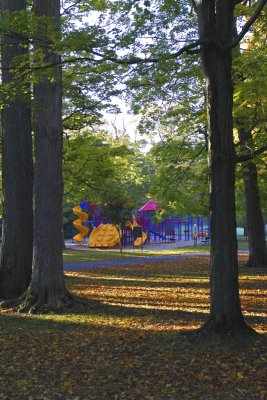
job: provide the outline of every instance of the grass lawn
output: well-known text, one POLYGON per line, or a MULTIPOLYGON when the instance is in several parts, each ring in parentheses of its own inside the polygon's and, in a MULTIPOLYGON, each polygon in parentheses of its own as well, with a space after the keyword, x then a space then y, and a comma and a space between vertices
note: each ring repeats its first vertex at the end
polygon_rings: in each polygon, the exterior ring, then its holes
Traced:
POLYGON ((63 258, 64 262, 76 262, 89 261, 108 260, 112 260, 124 258, 143 257, 164 255, 179 254, 201 252, 209 251, 209 246, 198 246, 197 247, 189 246, 181 248, 171 249, 160 249, 155 251, 147 250, 144 245, 143 250, 135 249, 136 250, 128 249, 123 249, 123 252, 121 254, 119 248, 102 250, 98 249, 90 249, 90 248, 82 250, 63 250, 63 258))
MULTIPOLYGON (((222 343, 191 343, 187 341, 186 334, 204 323, 208 317, 209 303, 208 257, 149 264, 101 268, 66 273, 66 284, 72 292, 89 300, 88 306, 71 309, 63 314, 53 314, 37 316, 14 314, 12 310, 0 311, 0 347, 1 361, 0 372, 0 400, 20 399, 77 400, 178 400, 191 399, 214 400, 224 399, 249 400, 265 400, 267 396, 267 334, 266 271, 240 268, 240 289, 243 312, 248 323, 261 334, 249 340, 228 340, 222 343)), ((239 263, 244 263, 246 257, 242 256, 239 263)))

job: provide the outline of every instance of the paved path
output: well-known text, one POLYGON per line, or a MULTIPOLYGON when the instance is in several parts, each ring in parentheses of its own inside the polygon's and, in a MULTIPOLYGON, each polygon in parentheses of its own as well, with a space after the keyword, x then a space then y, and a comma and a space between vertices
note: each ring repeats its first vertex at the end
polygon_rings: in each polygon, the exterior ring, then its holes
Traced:
MULTIPOLYGON (((149 263, 165 261, 171 261, 177 259, 183 259, 196 257, 203 256, 209 256, 209 252, 202 252, 201 251, 193 253, 176 254, 170 255, 146 256, 142 257, 120 258, 113 260, 89 261, 82 262, 76 263, 64 263, 64 271, 74 271, 88 269, 96 268, 96 267, 128 265, 149 263)), ((163 249, 178 248, 177 243, 162 243, 156 245, 150 244, 146 246, 149 250, 163 249)), ((87 249, 87 245, 80 245, 79 250, 83 250, 87 249)), ((74 247, 72 243, 68 243, 68 248, 74 247)), ((247 251, 242 250, 238 253, 247 253, 247 251)), ((76 244, 74 248, 78 248, 76 244)))

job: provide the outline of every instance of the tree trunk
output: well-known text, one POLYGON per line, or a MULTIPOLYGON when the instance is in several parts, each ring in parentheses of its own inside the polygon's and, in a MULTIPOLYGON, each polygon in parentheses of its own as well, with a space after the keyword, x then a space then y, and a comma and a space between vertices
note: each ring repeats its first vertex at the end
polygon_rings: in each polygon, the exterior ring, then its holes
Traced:
MULTIPOLYGON (((63 270, 62 249, 62 148, 62 86, 61 67, 59 65, 45 72, 34 86, 35 112, 35 159, 34 192, 34 233, 33 256, 33 273, 31 283, 22 306, 22 311, 40 312, 59 309, 71 304, 72 298, 65 287, 63 270)), ((34 11, 36 16, 44 16, 49 17, 55 33, 60 33, 60 0, 34 0, 34 11)), ((38 50, 42 50, 46 62, 57 65, 60 61, 60 56, 53 51, 51 40, 43 31, 43 24, 41 23, 37 33, 38 41, 38 50)))
MULTIPOLYGON (((250 161, 241 165, 242 172, 244 183, 245 197, 246 207, 247 227, 249 247, 249 258, 247 264, 250 267, 256 268, 267 267, 267 254, 265 236, 264 221, 261 208, 260 195, 258 184, 257 168, 254 161, 250 159, 250 161)), ((241 143, 245 142, 252 139, 251 132, 241 128, 238 130, 239 134, 239 139, 241 143)))
POLYGON ((209 162, 210 196, 211 242, 210 276, 211 284, 210 301, 211 305, 209 322, 204 326, 205 330, 226 334, 249 330, 244 321, 240 304, 238 282, 237 244, 235 214, 235 155, 233 143, 232 111, 233 105, 233 88, 231 75, 232 69, 232 58, 230 50, 225 50, 226 46, 232 41, 233 13, 233 2, 220 0, 216 2, 208 0, 198 0, 197 5, 198 22, 200 39, 204 42, 201 49, 202 60, 206 82, 206 95, 209 132, 209 162))
MULTIPOLYGON (((31 120, 30 91, 28 86, 28 95, 23 94, 23 99, 19 90, 15 97, 2 111, 2 176, 3 198, 3 224, 0 266, 0 298, 5 299, 18 297, 26 290, 30 282, 32 267, 32 232, 33 228, 32 195, 32 153, 31 120)), ((2 77, 2 84, 14 83, 15 75, 7 69, 12 65, 13 57, 27 55, 28 49, 22 46, 23 39, 11 34, 1 38, 2 77)), ((1 10, 22 11, 26 9, 26 0, 0 0, 1 10)))
POLYGON ((64 232, 64 228, 62 225, 62 249, 65 250, 66 248, 65 239, 64 232))

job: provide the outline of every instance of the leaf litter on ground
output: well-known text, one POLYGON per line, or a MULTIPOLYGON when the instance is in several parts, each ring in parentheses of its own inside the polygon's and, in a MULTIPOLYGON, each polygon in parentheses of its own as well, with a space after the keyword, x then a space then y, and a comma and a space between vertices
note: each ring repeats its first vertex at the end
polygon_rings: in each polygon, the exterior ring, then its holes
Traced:
MULTIPOLYGON (((188 333, 198 328, 207 320, 209 312, 209 295, 208 256, 190 259, 138 265, 109 267, 66 273, 66 284, 72 292, 88 299, 88 306, 78 307, 60 314, 32 315, 15 314, 13 310, 0 310, 0 388, 0 400, 20 399, 123 400, 203 399, 207 400, 230 399, 263 400, 267 398, 267 331, 266 276, 265 271, 240 268, 240 290, 243 312, 247 322, 260 334, 249 339, 237 340, 230 338, 222 343, 188 342, 188 333)), ((240 263, 246 260, 241 256, 240 263)))

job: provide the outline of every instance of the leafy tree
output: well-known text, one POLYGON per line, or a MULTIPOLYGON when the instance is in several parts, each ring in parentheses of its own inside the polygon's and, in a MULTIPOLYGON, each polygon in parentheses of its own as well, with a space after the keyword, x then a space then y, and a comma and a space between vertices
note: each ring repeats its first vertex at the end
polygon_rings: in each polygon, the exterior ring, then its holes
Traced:
MULTIPOLYGON (((0 298, 5 299, 18 297, 25 291, 29 284, 31 276, 32 264, 33 216, 32 203, 32 184, 33 176, 32 163, 31 110, 29 88, 29 84, 25 84, 24 88, 20 87, 14 94, 13 90, 15 78, 14 70, 19 63, 21 58, 28 57, 28 44, 18 27, 22 23, 23 31, 27 29, 28 21, 25 14, 26 6, 26 0, 1 0, 0 4, 1 10, 1 45, 2 89, 5 93, 5 100, 1 103, 2 145, 2 176, 3 198, 3 223, 0 268, 0 298)), ((24 70, 22 66, 20 70, 22 74, 24 70)))
MULTIPOLYGON (((191 3, 197 19, 191 16, 187 2, 183 1, 174 3, 167 1, 139 3, 111 2, 111 10, 114 23, 111 42, 97 53, 98 60, 115 63, 121 67, 121 75, 126 81, 132 72, 133 82, 138 74, 140 78, 137 84, 149 88, 150 71, 161 68, 173 75, 181 72, 183 64, 177 60, 189 53, 200 54, 206 86, 206 95, 208 131, 210 198, 211 230, 211 306, 209 322, 202 328, 209 332, 223 333, 252 332, 245 323, 241 310, 238 286, 238 273, 235 207, 235 170, 236 162, 233 138, 233 93, 232 70, 232 50, 244 37, 260 14, 266 3, 266 0, 255 2, 253 14, 241 28, 237 36, 233 38, 234 10, 238 3, 231 0, 212 2, 208 0, 193 0, 191 3), (118 57, 115 50, 124 49, 123 55, 118 57), (119 23, 117 23, 116 13, 119 9, 119 23), (142 40, 146 35, 148 42, 142 40)), ((167 72, 164 81, 160 80, 158 84, 161 88, 167 80, 167 72)))
POLYGON ((168 138, 160 142, 153 147, 151 151, 155 164, 155 175, 150 188, 150 194, 158 196, 158 200, 165 209, 169 208, 178 215, 188 215, 193 214, 208 215, 208 185, 206 154, 205 146, 196 137, 195 141, 190 142, 187 137, 180 136, 172 138, 168 138))
POLYGON ((60 56, 55 52, 49 31, 51 29, 54 37, 60 35, 60 0, 49 0, 45 2, 41 0, 34 0, 34 13, 42 21, 44 17, 48 18, 51 22, 45 26, 41 23, 35 32, 36 48, 40 57, 44 58, 49 65, 59 64, 51 70, 47 69, 34 86, 35 114, 34 120, 35 126, 35 165, 34 188, 34 232, 33 255, 33 271, 31 283, 26 293, 21 307, 22 311, 34 311, 58 309, 71 303, 72 298, 65 287, 63 271, 62 250, 62 84, 61 77, 60 56))
POLYGON ((210 202, 211 224, 211 259, 210 263, 211 275, 211 303, 210 318, 204 329, 217 332, 234 332, 247 329, 241 311, 238 288, 237 242, 236 237, 234 187, 235 189, 235 165, 233 141, 232 113, 233 91, 231 74, 232 68, 232 31, 234 6, 230 1, 226 2, 218 1, 216 3, 203 0, 194 2, 195 10, 198 16, 199 37, 201 44, 201 55, 206 83, 206 91, 208 115, 209 137, 210 202))
POLYGON ((104 23, 103 16, 107 9, 108 3, 104 1, 90 2, 92 1, 72 1, 64 0, 62 3, 62 38, 58 44, 58 48, 62 55, 63 83, 64 88, 63 97, 63 124, 64 130, 68 134, 72 131, 76 132, 81 129, 94 126, 101 121, 103 111, 114 112, 118 110, 117 106, 113 104, 113 96, 119 95, 123 88, 119 88, 120 78, 118 71, 119 67, 111 63, 102 62, 97 54, 107 47, 110 40, 109 30, 110 22, 104 23))
POLYGON ((238 132, 237 155, 237 162, 241 162, 240 168, 243 178, 245 193, 246 221, 249 245, 249 257, 247 265, 253 267, 261 267, 267 265, 267 251, 266 246, 264 221, 261 209, 260 194, 258 183, 257 163, 257 158, 267 149, 264 139, 266 109, 266 74, 265 70, 262 66, 263 60, 266 56, 265 43, 262 42, 258 31, 263 31, 266 26, 261 20, 258 20, 254 27, 249 39, 245 42, 246 50, 236 49, 237 53, 234 68, 236 78, 234 120, 238 132))
MULTIPOLYGON (((247 227, 249 250, 249 257, 247 265, 255 268, 267 266, 267 253, 265 237, 265 229, 263 215, 261 209, 260 193, 258 183, 257 165, 253 159, 241 164, 241 172, 243 177, 245 196, 247 227)), ((239 128, 239 134, 240 142, 242 142, 244 147, 251 138, 251 132, 247 132, 243 129, 239 128)))
POLYGON ((238 3, 231 0, 212 2, 208 0, 193 0, 192 5, 197 17, 197 23, 193 20, 198 31, 196 37, 196 29, 190 30, 190 19, 188 13, 188 4, 183 2, 172 4, 168 1, 157 3, 147 2, 142 6, 134 4, 135 9, 129 16, 127 23, 131 26, 130 19, 134 18, 137 22, 134 28, 139 35, 147 32, 157 38, 157 46, 153 46, 153 40, 146 46, 142 46, 141 40, 136 43, 134 38, 131 46, 129 59, 110 56, 109 59, 125 65, 137 65, 144 87, 147 83, 148 69, 151 65, 173 65, 174 72, 176 58, 187 52, 200 52, 206 86, 206 94, 208 130, 210 196, 211 234, 211 307, 209 320, 202 330, 211 333, 219 333, 226 334, 251 332, 244 320, 241 309, 239 296, 236 228, 235 211, 235 167, 236 163, 233 139, 233 93, 232 70, 232 50, 243 38, 260 14, 267 1, 263 0, 255 3, 254 12, 250 19, 244 24, 237 36, 233 39, 234 10, 238 3), (180 20, 165 18, 167 9, 177 6, 172 15, 180 15, 180 20), (174 34, 174 27, 180 33, 184 33, 185 46, 179 46, 179 36, 174 34), (159 24, 155 24, 153 29, 153 22, 158 20, 154 18, 156 8, 158 11, 157 17, 161 16, 159 24), (144 58, 135 55, 140 53, 144 49, 144 58), (159 29, 163 25, 163 32, 159 29), (176 21, 182 22, 179 26, 176 21), (147 19, 148 25, 144 26, 147 19), (164 28, 164 22, 168 28, 164 28), (169 25, 172 21, 171 30, 169 25))
POLYGON ((106 192, 106 186, 110 180, 116 180, 116 162, 123 165, 123 158, 130 153, 126 146, 119 146, 113 147, 108 141, 107 136, 99 134, 94 134, 89 131, 85 131, 82 133, 68 138, 64 144, 64 169, 65 193, 77 193, 78 198, 87 197, 89 190, 93 201, 96 202, 102 194, 106 192))
POLYGON ((129 145, 129 141, 124 144, 119 141, 112 140, 110 136, 104 133, 97 133, 97 131, 84 130, 82 134, 73 135, 66 139, 64 145, 64 161, 63 165, 64 177, 64 188, 65 196, 78 202, 85 197, 89 197, 90 202, 101 204, 105 203, 113 191, 118 188, 120 192, 128 193, 128 197, 132 198, 135 205, 142 204, 146 190, 149 165, 145 157, 138 148, 129 145))
MULTIPOLYGON (((162 199, 174 198, 176 192, 180 201, 169 203, 175 208, 178 204, 183 210, 183 203, 190 207, 190 195, 187 191, 187 185, 183 182, 179 147, 177 147, 177 168, 168 169, 168 165, 174 166, 174 152, 166 150, 164 157, 164 149, 169 147, 170 138, 182 137, 181 142, 186 141, 186 136, 191 140, 192 132, 205 132, 205 122, 201 105, 202 101, 203 84, 196 60, 194 60, 193 67, 188 61, 178 75, 166 75, 166 68, 155 68, 150 72, 149 80, 144 88, 141 84, 137 88, 136 79, 133 83, 134 93, 133 92, 134 107, 144 114, 140 124, 140 131, 145 135, 149 135, 153 141, 156 136, 164 143, 155 145, 156 162, 158 166, 155 181, 150 189, 155 197, 158 189, 162 199), (178 177, 179 187, 175 187, 173 183, 177 181, 174 177, 178 177), (168 153, 172 155, 169 165, 168 161, 168 153), (160 81, 162 82, 162 86, 156 84, 160 81)), ((234 98, 235 102, 234 117, 234 125, 237 126, 242 121, 243 126, 254 126, 254 143, 246 141, 247 147, 243 145, 241 150, 236 144, 236 149, 238 153, 237 162, 241 161, 243 156, 251 158, 254 153, 264 150, 266 146, 262 145, 264 137, 263 130, 266 112, 265 102, 266 92, 264 74, 265 44, 260 31, 264 31, 264 14, 253 27, 253 33, 245 43, 245 49, 239 56, 237 50, 234 51, 234 69, 235 87, 234 98)), ((262 258, 266 251, 264 244, 260 255, 258 245, 255 249, 253 258, 262 258)), ((261 227, 261 241, 257 234, 252 243, 264 243, 264 231, 261 227)), ((253 217, 251 222, 255 228, 263 225, 263 219, 260 224, 253 217)), ((240 4, 238 7, 249 16, 247 12, 248 6, 240 4)), ((185 151, 183 161, 188 153, 188 165, 190 165, 190 152, 185 151)), ((252 208, 258 208, 254 199, 252 208)), ((248 233, 257 231, 257 229, 250 229, 248 233)), ((249 190, 250 198, 253 191, 249 190)), ((195 212, 202 212, 197 209, 195 212)))
POLYGON ((149 190, 150 195, 158 199, 159 203, 170 213, 181 214, 208 214, 208 184, 206 160, 207 156, 207 138, 206 117, 204 107, 204 83, 200 64, 194 56, 192 63, 183 59, 180 68, 177 64, 177 75, 173 72, 174 64, 152 68, 149 72, 149 80, 146 85, 138 84, 138 76, 134 75, 134 79, 127 81, 131 89, 132 107, 143 115, 139 124, 139 132, 150 140, 152 145, 151 156, 155 164, 155 170, 149 190))
MULTIPOLYGON (((128 223, 132 214, 134 206, 132 200, 125 195, 122 191, 112 191, 110 195, 111 200, 104 203, 101 209, 102 214, 107 217, 110 221, 117 229, 119 233, 119 238, 121 239, 123 227, 128 223)), ((120 248, 120 252, 122 252, 122 241, 120 240, 120 248)))

